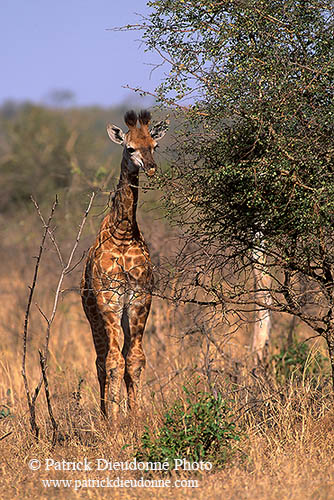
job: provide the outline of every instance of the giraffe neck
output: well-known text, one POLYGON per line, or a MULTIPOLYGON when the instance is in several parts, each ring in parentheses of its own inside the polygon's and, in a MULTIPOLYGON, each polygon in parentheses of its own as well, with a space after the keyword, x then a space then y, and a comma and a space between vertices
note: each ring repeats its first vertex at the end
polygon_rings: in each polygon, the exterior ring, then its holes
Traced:
POLYGON ((113 238, 120 242, 134 236, 138 235, 139 231, 136 219, 136 214, 138 198, 138 186, 139 184, 138 173, 130 174, 125 166, 125 161, 123 158, 122 162, 120 178, 117 187, 116 192, 113 198, 112 206, 109 215, 108 228, 113 238))

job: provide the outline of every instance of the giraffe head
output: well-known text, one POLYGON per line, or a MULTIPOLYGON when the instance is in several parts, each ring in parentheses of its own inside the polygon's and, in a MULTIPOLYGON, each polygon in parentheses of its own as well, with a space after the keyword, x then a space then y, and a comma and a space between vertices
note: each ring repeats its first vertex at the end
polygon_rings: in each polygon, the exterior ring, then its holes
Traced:
POLYGON ((125 133, 118 127, 108 124, 107 129, 108 135, 113 142, 124 146, 123 157, 124 163, 129 173, 133 173, 138 172, 140 168, 149 176, 154 175, 157 166, 153 157, 153 153, 157 146, 157 143, 165 134, 169 125, 167 121, 162 121, 150 127, 151 114, 147 111, 140 111, 139 116, 133 111, 128 111, 124 117, 125 122, 129 130, 125 133))

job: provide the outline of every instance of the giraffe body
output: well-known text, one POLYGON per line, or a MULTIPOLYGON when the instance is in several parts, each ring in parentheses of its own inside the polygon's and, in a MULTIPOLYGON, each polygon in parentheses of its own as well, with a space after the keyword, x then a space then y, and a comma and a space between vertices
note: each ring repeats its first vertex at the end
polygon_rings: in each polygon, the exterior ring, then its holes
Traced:
POLYGON ((103 220, 95 242, 89 251, 81 284, 81 292, 83 307, 91 327, 96 354, 96 366, 100 386, 101 412, 107 417, 107 400, 111 404, 113 420, 118 417, 122 379, 125 381, 128 397, 128 408, 135 409, 140 391, 141 372, 145 365, 145 357, 142 345, 142 339, 151 304, 153 281, 153 271, 148 249, 136 222, 136 211, 138 198, 139 168, 143 169, 150 177, 156 170, 153 153, 157 141, 164 135, 166 128, 161 121, 152 131, 148 127, 150 116, 148 112, 142 112, 139 116, 140 129, 137 125, 137 116, 133 111, 124 115, 129 131, 125 134, 115 126, 107 126, 108 134, 112 140, 124 146, 120 180, 113 198, 110 212, 103 220))

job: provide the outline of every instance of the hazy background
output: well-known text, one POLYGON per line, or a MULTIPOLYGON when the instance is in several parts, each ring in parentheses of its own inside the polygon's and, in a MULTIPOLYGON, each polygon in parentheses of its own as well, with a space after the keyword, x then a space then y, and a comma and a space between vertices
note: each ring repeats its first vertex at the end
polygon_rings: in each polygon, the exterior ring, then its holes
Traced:
POLYGON ((27 100, 41 104, 56 104, 78 106, 96 105, 109 107, 135 98, 132 91, 122 88, 123 85, 138 86, 151 91, 157 86, 162 74, 161 67, 151 74, 152 64, 158 62, 158 57, 151 53, 145 53, 143 45, 140 41, 140 33, 134 31, 122 32, 115 32, 108 29, 119 26, 140 23, 141 17, 136 14, 147 15, 149 11, 145 0, 128 0, 120 2, 113 0, 27 0, 0 0, 0 42, 1 46, 0 63, 2 69, 0 83, 0 105, 9 100, 22 101, 27 100), (74 95, 61 95, 64 90, 69 91, 74 95))

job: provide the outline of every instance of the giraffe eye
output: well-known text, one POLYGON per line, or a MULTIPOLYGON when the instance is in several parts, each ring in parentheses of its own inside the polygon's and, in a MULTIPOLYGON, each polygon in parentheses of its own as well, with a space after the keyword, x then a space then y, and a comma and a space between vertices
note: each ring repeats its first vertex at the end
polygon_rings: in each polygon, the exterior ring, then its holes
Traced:
POLYGON ((135 151, 135 149, 131 147, 128 147, 127 150, 129 154, 133 154, 135 151))

